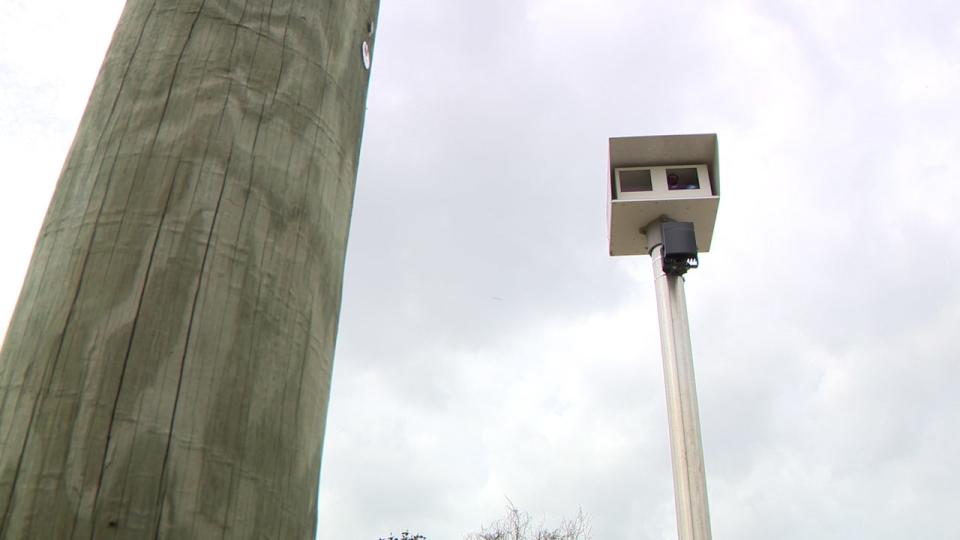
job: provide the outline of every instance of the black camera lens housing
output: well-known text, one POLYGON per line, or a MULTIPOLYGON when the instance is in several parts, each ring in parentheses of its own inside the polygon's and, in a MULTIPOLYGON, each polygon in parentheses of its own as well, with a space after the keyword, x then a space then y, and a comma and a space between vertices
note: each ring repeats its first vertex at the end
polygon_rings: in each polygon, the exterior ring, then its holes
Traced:
POLYGON ((666 222, 661 225, 662 242, 663 270, 667 275, 684 275, 688 270, 699 266, 696 238, 693 223, 687 222, 666 222))

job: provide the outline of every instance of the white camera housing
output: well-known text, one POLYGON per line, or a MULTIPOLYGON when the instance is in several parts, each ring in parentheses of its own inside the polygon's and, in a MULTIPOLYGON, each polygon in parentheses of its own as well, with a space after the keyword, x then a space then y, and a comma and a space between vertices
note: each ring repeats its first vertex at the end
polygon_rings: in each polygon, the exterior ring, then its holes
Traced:
POLYGON ((662 218, 693 223, 699 252, 709 252, 719 200, 718 149, 716 134, 611 138, 608 172, 610 255, 648 254, 645 232, 647 225, 662 218))

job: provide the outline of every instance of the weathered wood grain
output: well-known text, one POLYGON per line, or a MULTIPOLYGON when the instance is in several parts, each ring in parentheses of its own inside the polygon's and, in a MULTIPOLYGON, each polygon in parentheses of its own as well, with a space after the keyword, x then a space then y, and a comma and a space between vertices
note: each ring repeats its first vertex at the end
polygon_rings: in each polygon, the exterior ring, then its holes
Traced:
POLYGON ((128 0, 51 202, 0 357, 0 535, 4 538, 313 538, 318 478, 340 300, 344 256, 351 213, 368 76, 360 55, 362 41, 371 40, 378 0, 190 0, 164 1, 128 0))

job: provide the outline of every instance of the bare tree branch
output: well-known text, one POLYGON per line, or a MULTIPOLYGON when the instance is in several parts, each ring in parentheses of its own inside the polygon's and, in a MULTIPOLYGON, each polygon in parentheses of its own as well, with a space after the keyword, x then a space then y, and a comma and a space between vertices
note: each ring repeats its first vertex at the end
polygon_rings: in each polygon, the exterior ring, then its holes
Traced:
POLYGON ((507 498, 507 512, 506 516, 485 526, 481 526, 480 531, 466 536, 464 540, 592 540, 591 529, 588 519, 580 508, 575 517, 563 519, 558 527, 554 528, 547 527, 542 523, 538 526, 532 526, 533 519, 528 512, 521 511, 507 498))

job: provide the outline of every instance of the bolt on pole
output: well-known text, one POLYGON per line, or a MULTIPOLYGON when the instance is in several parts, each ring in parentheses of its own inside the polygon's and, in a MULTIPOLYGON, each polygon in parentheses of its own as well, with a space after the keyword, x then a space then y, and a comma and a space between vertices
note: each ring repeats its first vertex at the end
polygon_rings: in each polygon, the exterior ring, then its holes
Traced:
POLYGON ((655 284, 665 382, 678 534, 679 540, 711 540, 711 534, 702 444, 690 336, 682 275, 666 275, 663 269, 663 246, 661 242, 661 222, 656 222, 647 227, 646 234, 651 258, 655 284))

